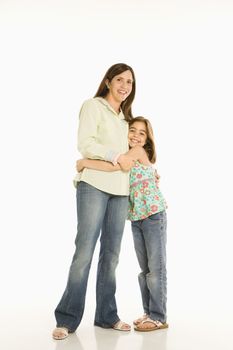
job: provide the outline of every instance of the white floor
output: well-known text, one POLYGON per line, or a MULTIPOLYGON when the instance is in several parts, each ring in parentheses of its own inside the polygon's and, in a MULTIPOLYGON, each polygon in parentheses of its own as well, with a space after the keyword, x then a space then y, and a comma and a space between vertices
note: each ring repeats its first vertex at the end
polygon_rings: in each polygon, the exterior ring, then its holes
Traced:
MULTIPOLYGON (((168 317, 169 329, 144 333, 140 333, 133 330, 128 333, 94 327, 93 323, 95 307, 95 279, 98 254, 95 253, 90 273, 86 301, 85 312, 81 323, 75 334, 70 335, 65 341, 56 341, 52 339, 51 334, 55 326, 54 309, 61 296, 65 286, 70 259, 74 248, 69 239, 66 247, 54 249, 52 244, 44 249, 42 258, 41 250, 35 251, 35 258, 22 255, 18 252, 18 258, 14 260, 16 264, 4 264, 3 275, 1 282, 0 315, 0 349, 5 350, 153 350, 233 350, 233 323, 232 319, 233 309, 232 297, 233 293, 232 284, 230 280, 232 263, 227 263, 224 255, 220 260, 212 259, 210 250, 207 260, 199 248, 199 259, 196 258, 196 250, 187 248, 189 243, 185 242, 186 249, 180 249, 179 254, 176 253, 176 244, 172 242, 168 248, 169 257, 168 270, 168 317), (58 258, 62 253, 62 259, 58 258)), ((142 313, 140 292, 137 280, 138 266, 133 248, 131 234, 126 230, 122 246, 120 262, 117 271, 117 291, 116 295, 119 315, 123 321, 130 323, 142 313)))
POLYGON ((201 317, 200 320, 189 318, 184 315, 179 318, 169 320, 170 327, 166 330, 162 330, 144 333, 140 333, 133 330, 128 333, 94 327, 92 324, 93 321, 90 315, 86 314, 80 326, 76 332, 63 341, 56 341, 51 338, 51 332, 54 326, 54 321, 52 313, 48 310, 27 309, 23 311, 23 308, 17 310, 10 320, 5 314, 1 314, 1 336, 0 345, 3 350, 87 350, 127 350, 131 349, 138 350, 233 350, 232 322, 218 319, 209 319, 201 317))
MULTIPOLYGON (((168 317, 169 329, 144 333, 140 333, 133 330, 127 334, 122 332, 94 327, 93 323, 95 307, 95 285, 97 261, 99 249, 98 245, 94 256, 89 278, 84 316, 80 325, 76 332, 63 341, 54 341, 51 336, 52 331, 55 326, 54 309, 62 294, 66 284, 67 274, 73 250, 71 239, 59 240, 55 247, 53 242, 48 241, 44 248, 34 250, 32 244, 23 255, 13 244, 15 256, 11 263, 7 255, 2 263, 0 310, 0 349, 5 350, 156 350, 233 350, 233 323, 232 319, 233 309, 232 297, 233 293, 233 286, 231 282, 231 255, 226 252, 232 248, 230 244, 224 246, 224 253, 220 259, 216 259, 216 254, 219 250, 217 246, 213 249, 213 237, 211 242, 212 251, 207 244, 202 245, 205 249, 200 249, 198 240, 190 246, 189 242, 194 235, 191 231, 185 241, 185 233, 182 237, 182 244, 179 243, 179 236, 170 235, 168 250, 168 317)), ((135 254, 130 230, 127 226, 123 240, 120 261, 117 270, 117 291, 116 296, 119 315, 123 321, 130 323, 142 313, 141 298, 137 278, 139 270, 135 254)))

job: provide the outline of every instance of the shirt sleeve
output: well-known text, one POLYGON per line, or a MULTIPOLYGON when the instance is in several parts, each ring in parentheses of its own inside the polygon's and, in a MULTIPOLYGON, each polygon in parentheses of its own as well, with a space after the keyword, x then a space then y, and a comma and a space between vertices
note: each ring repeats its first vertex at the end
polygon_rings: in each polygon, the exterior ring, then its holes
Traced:
POLYGON ((101 113, 96 102, 93 98, 89 100, 85 101, 81 108, 79 116, 78 139, 78 149, 82 155, 82 156, 86 158, 107 160, 108 161, 112 161, 117 157, 117 152, 109 149, 109 147, 102 144, 98 141, 101 136, 98 132, 98 126, 101 120, 101 113))

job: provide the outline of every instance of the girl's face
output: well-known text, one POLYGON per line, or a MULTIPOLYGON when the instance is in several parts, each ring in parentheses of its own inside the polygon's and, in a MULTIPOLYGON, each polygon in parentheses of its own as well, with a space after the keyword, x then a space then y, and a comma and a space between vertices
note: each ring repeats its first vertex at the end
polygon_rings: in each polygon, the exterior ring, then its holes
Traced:
POLYGON ((133 81, 133 77, 131 72, 132 71, 128 70, 120 74, 115 76, 110 83, 107 79, 106 83, 107 87, 108 87, 109 91, 108 95, 118 103, 122 103, 130 94, 132 90, 133 81))
POLYGON ((136 121, 129 127, 128 138, 129 146, 132 147, 138 145, 143 147, 146 143, 147 139, 147 132, 146 125, 144 122, 140 121, 136 121))

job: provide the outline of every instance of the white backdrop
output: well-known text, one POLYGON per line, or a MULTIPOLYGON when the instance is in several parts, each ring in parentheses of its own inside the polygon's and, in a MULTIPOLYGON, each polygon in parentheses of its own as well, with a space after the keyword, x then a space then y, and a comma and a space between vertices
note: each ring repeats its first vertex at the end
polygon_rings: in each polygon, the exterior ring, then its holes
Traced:
MULTIPOLYGON (((32 314, 45 310, 53 322, 53 311, 65 287, 68 270, 74 250, 76 227, 75 189, 71 183, 75 173, 75 160, 79 157, 76 138, 79 109, 83 101, 94 95, 101 79, 110 65, 119 62, 125 62, 134 68, 137 81, 137 91, 133 109, 134 115, 144 115, 153 122, 158 155, 158 170, 161 176, 161 188, 168 202, 168 316, 172 322, 196 318, 229 321, 232 314, 232 232, 232 134, 233 52, 232 48, 233 14, 233 1, 221 0, 169 0, 117 0, 76 0, 0 1, 0 31, 1 43, 0 66, 1 126, 0 130, 1 170, 0 194, 1 208, 1 300, 1 323, 11 322, 16 313, 21 315, 19 320, 29 320, 32 314)), ((120 316, 128 321, 142 312, 137 281, 138 267, 134 252, 129 223, 127 222, 117 274, 117 294, 120 316)), ((95 276, 97 249, 90 277, 84 322, 92 322, 95 304, 95 276)))

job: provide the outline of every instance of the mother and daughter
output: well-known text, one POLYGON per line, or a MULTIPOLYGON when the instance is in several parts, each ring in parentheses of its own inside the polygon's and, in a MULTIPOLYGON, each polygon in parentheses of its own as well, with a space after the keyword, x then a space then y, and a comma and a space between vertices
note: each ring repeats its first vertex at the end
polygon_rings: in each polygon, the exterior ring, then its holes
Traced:
POLYGON ((133 322, 136 331, 151 331, 168 327, 166 320, 166 301, 167 297, 166 280, 166 204, 158 186, 157 175, 152 165, 156 160, 156 155, 152 128, 150 122, 142 117, 132 118, 131 106, 134 99, 136 86, 135 77, 132 67, 119 62, 109 68, 100 84, 95 97, 84 102, 80 112, 78 136, 78 149, 84 158, 77 162, 78 177, 76 178, 77 186, 77 211, 78 221, 77 234, 75 242, 76 248, 70 268, 66 289, 55 311, 57 325, 53 332, 53 338, 58 340, 66 338, 69 333, 75 332, 81 321, 83 315, 88 277, 92 259, 97 240, 100 235, 100 249, 97 273, 95 325, 100 327, 123 331, 130 331, 131 326, 119 319, 115 297, 116 286, 115 271, 118 263, 121 241, 126 218, 131 221, 135 250, 141 270, 139 280, 144 314, 133 322))

